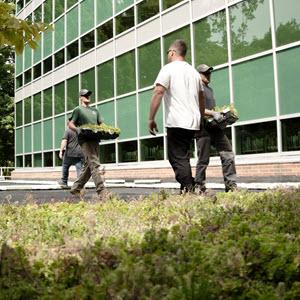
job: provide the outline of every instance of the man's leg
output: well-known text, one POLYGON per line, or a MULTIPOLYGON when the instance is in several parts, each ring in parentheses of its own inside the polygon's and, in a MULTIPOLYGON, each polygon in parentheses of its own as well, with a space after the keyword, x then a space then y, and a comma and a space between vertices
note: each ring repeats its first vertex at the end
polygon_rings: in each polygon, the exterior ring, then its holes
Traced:
POLYGON ((60 184, 61 183, 66 186, 67 186, 69 174, 69 169, 72 164, 73 163, 71 163, 69 158, 65 156, 63 159, 62 170, 62 176, 61 180, 60 184))
POLYGON ((169 161, 175 173, 176 180, 180 183, 182 188, 188 190, 186 191, 190 191, 193 189, 194 181, 191 170, 190 161, 190 156, 189 151, 190 145, 193 140, 194 134, 194 130, 188 130, 180 128, 167 128, 168 155, 169 161))
POLYGON ((79 177, 82 167, 83 163, 83 159, 81 158, 76 158, 75 161, 75 166, 77 175, 77 179, 79 177))

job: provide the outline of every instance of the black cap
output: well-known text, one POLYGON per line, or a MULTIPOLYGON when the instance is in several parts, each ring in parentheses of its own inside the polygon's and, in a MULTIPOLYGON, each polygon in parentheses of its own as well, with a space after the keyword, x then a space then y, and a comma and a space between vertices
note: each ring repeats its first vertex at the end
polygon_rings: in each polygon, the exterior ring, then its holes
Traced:
POLYGON ((93 92, 86 89, 81 89, 79 93, 80 96, 90 96, 92 93, 93 92))
POLYGON ((201 64, 197 67, 197 71, 200 73, 205 73, 209 71, 212 71, 213 69, 214 68, 205 64, 201 64))

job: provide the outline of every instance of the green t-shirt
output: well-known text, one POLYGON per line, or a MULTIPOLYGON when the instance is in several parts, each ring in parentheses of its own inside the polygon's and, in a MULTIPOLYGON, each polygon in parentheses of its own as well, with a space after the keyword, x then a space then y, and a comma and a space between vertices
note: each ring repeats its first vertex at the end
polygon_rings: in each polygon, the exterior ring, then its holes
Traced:
POLYGON ((88 107, 78 106, 73 110, 72 115, 70 119, 71 120, 73 121, 76 127, 86 124, 99 124, 101 123, 101 119, 99 111, 96 108, 92 107, 88 107))

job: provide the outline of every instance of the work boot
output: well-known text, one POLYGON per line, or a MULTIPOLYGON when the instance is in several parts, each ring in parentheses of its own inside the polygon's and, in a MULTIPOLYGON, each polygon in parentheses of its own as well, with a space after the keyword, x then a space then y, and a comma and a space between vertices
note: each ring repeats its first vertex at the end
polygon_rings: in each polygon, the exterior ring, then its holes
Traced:
POLYGON ((201 196, 205 195, 206 189, 206 188, 205 184, 195 184, 194 190, 197 195, 201 195, 201 196))
POLYGON ((231 192, 238 191, 238 188, 236 183, 231 183, 226 185, 225 186, 225 192, 231 192))
POLYGON ((98 193, 98 200, 101 201, 105 202, 106 201, 111 200, 114 196, 114 194, 110 191, 105 188, 103 188, 103 189, 96 193, 98 193))
POLYGON ((62 189, 68 189, 68 187, 67 183, 61 180, 59 180, 58 183, 62 189))
POLYGON ((83 199, 84 193, 83 191, 72 190, 70 191, 71 195, 69 198, 69 201, 73 203, 75 203, 85 200, 83 199))

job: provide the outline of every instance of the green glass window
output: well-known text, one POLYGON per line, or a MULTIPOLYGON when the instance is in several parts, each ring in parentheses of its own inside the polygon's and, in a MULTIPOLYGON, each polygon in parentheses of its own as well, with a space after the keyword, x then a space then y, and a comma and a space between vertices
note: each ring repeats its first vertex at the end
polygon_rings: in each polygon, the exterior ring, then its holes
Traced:
POLYGON ((275 0, 274 3, 276 34, 277 44, 278 46, 293 42, 300 41, 300 13, 299 15, 300 7, 300 2, 297 0, 284 0, 286 1, 279 0, 275 0))
POLYGON ((15 65, 16 63, 16 74, 20 74, 23 70, 23 55, 22 54, 20 55, 16 55, 15 57, 16 61, 15 65))
POLYGON ((138 23, 140 23, 150 18, 159 13, 159 1, 157 0, 149 0, 147 1, 143 1, 138 4, 137 5, 137 15, 138 23))
POLYGON ((137 148, 137 141, 129 141, 127 142, 123 142, 118 144, 118 150, 119 158, 119 162, 133 162, 137 161, 138 157, 137 148))
POLYGON ((81 28, 80 32, 83 33, 88 31, 92 28, 94 27, 94 10, 95 12, 94 5, 94 0, 86 0, 80 3, 81 15, 81 28))
POLYGON ((25 126, 27 127, 24 127, 24 152, 26 152, 27 153, 32 151, 32 137, 31 128, 33 127, 29 126, 25 126))
POLYGON ((81 53, 83 53, 95 47, 95 39, 94 30, 85 35, 81 38, 81 53))
POLYGON ((256 123, 251 125, 239 126, 236 127, 236 150, 237 154, 253 154, 260 153, 277 152, 277 139, 276 122, 274 121, 272 122, 256 123))
POLYGON ((24 156, 25 160, 25 167, 32 167, 32 155, 30 154, 28 155, 26 155, 24 156))
POLYGON ((55 148, 60 148, 60 146, 66 127, 65 115, 61 115, 63 116, 56 117, 54 120, 54 124, 55 128, 54 127, 55 137, 55 148))
POLYGON ((115 9, 116 13, 117 13, 124 9, 130 5, 133 4, 134 1, 132 0, 124 0, 120 1, 118 0, 114 0, 115 2, 115 9))
POLYGON ((33 67, 33 79, 36 79, 40 77, 42 73, 42 64, 40 63, 36 65, 33 67))
POLYGON ((42 135, 41 122, 40 122, 33 124, 33 151, 41 151, 42 147, 42 135))
POLYGON ((238 111, 239 115, 241 121, 246 120, 275 116, 276 115, 274 85, 273 62, 272 56, 267 56, 261 58, 245 62, 234 66, 233 71, 234 99, 234 104, 238 111))
POLYGON ((55 37, 54 42, 55 40, 55 46, 54 44, 55 50, 56 50, 64 46, 64 38, 65 38, 64 34, 65 30, 64 28, 65 18, 63 17, 56 21, 55 25, 55 29, 54 31, 55 37))
POLYGON ((50 119, 46 121, 45 121, 43 125, 43 136, 48 138, 44 138, 44 145, 43 149, 46 150, 52 149, 53 147, 53 138, 52 134, 53 126, 53 121, 54 120, 50 119))
POLYGON ((52 88, 47 88, 43 93, 43 118, 46 118, 52 116, 52 88))
POLYGON ((282 140, 283 150, 286 151, 296 151, 300 150, 300 118, 295 118, 291 119, 281 120, 282 128, 282 140))
POLYGON ((300 68, 300 47, 296 47, 285 51, 283 51, 277 54, 278 68, 279 89, 280 103, 280 114, 286 114, 300 112, 299 88, 300 68))
POLYGON ((17 2, 17 10, 16 8, 17 12, 18 12, 23 9, 24 5, 24 1, 22 0, 21 0, 17 2))
POLYGON ((78 56, 79 54, 79 45, 78 40, 76 41, 71 44, 67 46, 67 59, 68 61, 78 56))
POLYGON ((55 107, 54 105, 55 113, 55 114, 59 114, 65 112, 65 82, 62 82, 54 86, 54 99, 55 107))
POLYGON ((23 156, 17 156, 16 159, 16 167, 23 167, 23 156))
POLYGON ((232 58, 236 59, 250 55, 270 49, 272 47, 270 22, 269 5, 269 0, 251 1, 247 1, 243 1, 231 7, 230 8, 231 35, 232 41, 232 58))
POLYGON ((102 64, 97 67, 98 77, 98 101, 101 101, 106 99, 111 98, 114 96, 114 74, 113 59, 102 64))
POLYGON ((78 37, 79 33, 78 26, 78 6, 76 6, 66 14, 67 22, 67 43, 73 40, 78 37))
POLYGON ((93 93, 91 97, 90 98, 91 103, 94 103, 95 101, 95 88, 96 90, 95 83, 95 68, 92 68, 82 73, 81 74, 81 88, 84 88, 92 91, 93 93))
POLYGON ((140 141, 141 145, 141 161, 146 161, 163 160, 164 158, 164 146, 163 137, 157 137, 159 138, 144 139, 140 141))
POLYGON ((55 0, 55 19, 59 17, 62 13, 63 15, 64 9, 64 1, 59 0, 55 0))
POLYGON ((100 145, 100 162, 103 163, 115 163, 116 161, 116 153, 115 144, 103 144, 105 145, 100 145))
POLYGON ((49 56, 48 58, 43 61, 43 70, 44 74, 45 74, 51 71, 52 69, 52 56, 49 56))
POLYGON ((216 105, 219 107, 230 104, 230 100, 229 79, 229 75, 228 68, 222 68, 224 69, 214 70, 211 76, 211 81, 210 85, 213 89, 216 102, 216 105))
POLYGON ((68 9, 72 6, 78 2, 78 0, 67 0, 67 9, 68 9))
POLYGON ((32 116, 31 109, 31 97, 24 99, 24 124, 27 124, 32 122, 31 117, 32 116))
POLYGON ((112 38, 113 36, 113 20, 111 19, 102 25, 97 28, 97 44, 100 44, 112 38))
POLYGON ((55 166, 62 166, 62 161, 59 157, 59 151, 55 151, 54 153, 55 157, 55 166))
POLYGON ((42 56, 42 51, 41 40, 39 41, 37 41, 37 46, 33 51, 33 59, 34 63, 39 62, 41 60, 42 56))
MULTIPOLYGON (((151 100, 153 92, 152 88, 151 90, 146 91, 139 94, 139 120, 140 136, 147 136, 149 135, 148 124, 148 120, 150 105, 151 100)), ((164 129, 163 124, 163 114, 162 105, 161 105, 156 115, 156 121, 159 131, 159 133, 163 133, 164 129)))
POLYGON ((114 101, 110 101, 108 102, 107 102, 97 106, 97 110, 98 109, 100 113, 101 119, 105 124, 114 126, 115 124, 115 120, 114 105, 114 101))
POLYGON ((113 16, 113 1, 109 0, 98 0, 96 1, 97 17, 97 24, 101 23, 107 19, 113 16))
POLYGON ((53 152, 47 152, 45 153, 44 154, 44 167, 53 167, 53 152))
POLYGON ((29 69, 24 73, 24 84, 26 84, 30 82, 31 82, 32 78, 32 71, 33 70, 29 69))
POLYGON ((135 70, 135 53, 134 51, 130 51, 118 57, 117 57, 116 61, 117 67, 117 95, 121 95, 122 94, 127 93, 136 89, 135 70))
POLYGON ((228 59, 227 40, 226 22, 226 18, 225 11, 221 11, 214 14, 195 23, 194 28, 194 34, 195 44, 194 42, 195 52, 194 50, 195 56, 196 66, 203 63, 207 64, 212 66, 225 63, 228 59))
POLYGON ((121 129, 121 133, 120 138, 122 139, 133 138, 137 136, 137 119, 136 112, 137 114, 136 107, 136 99, 135 95, 131 96, 130 96, 120 99, 117 100, 117 122, 118 122, 117 126, 121 129))
POLYGON ((23 152, 23 128, 19 128, 21 129, 16 129, 15 133, 16 135, 16 154, 24 153, 23 152))
MULTIPOLYGON (((186 42, 187 46, 187 50, 186 59, 187 62, 191 63, 191 46, 190 31, 190 27, 188 26, 186 26, 169 34, 165 36, 164 37, 163 42, 164 40, 164 52, 166 52, 171 44, 173 42, 177 39, 182 39, 186 42)), ((166 53, 164 57, 164 62, 167 63, 167 58, 166 53)))
POLYGON ((41 153, 37 153, 33 155, 34 159, 34 167, 42 167, 42 155, 41 153))
POLYGON ((79 94, 79 79, 78 75, 67 80, 67 110, 72 110, 79 105, 79 97, 78 92, 79 94))
POLYGON ((24 49, 24 68, 26 69, 32 66, 32 50, 27 44, 24 49))
POLYGON ((44 58, 52 53, 52 41, 53 33, 51 30, 50 32, 44 33, 43 34, 43 40, 44 54, 43 56, 44 58))
POLYGON ((163 0, 163 8, 164 10, 171 7, 172 6, 182 1, 183 0, 163 0))
POLYGON ((42 22, 42 5, 40 5, 34 12, 34 22, 42 22))
POLYGON ((115 18, 116 24, 116 34, 119 34, 133 27, 134 25, 134 8, 131 8, 120 14, 115 18))
POLYGON ((16 78, 16 89, 20 88, 23 84, 23 78, 22 74, 17 77, 16 78))
POLYGON ((61 50, 56 53, 55 52, 54 58, 54 62, 55 68, 63 64, 64 64, 65 60, 65 50, 63 49, 61 50))
POLYGON ((15 118, 16 126, 20 126, 23 125, 23 104, 22 106, 23 102, 21 101, 20 101, 16 103, 15 110, 16 110, 15 113, 16 117, 15 118))
POLYGON ((36 121, 41 119, 41 93, 38 93, 33 96, 33 121, 36 121))
POLYGON ((53 18, 53 4, 52 0, 46 0, 44 3, 44 22, 47 23, 51 23, 53 18))
POLYGON ((161 57, 160 40, 158 39, 148 44, 144 45, 138 49, 139 73, 139 88, 143 88, 147 86, 153 85, 156 78, 160 70, 161 66, 161 57))

